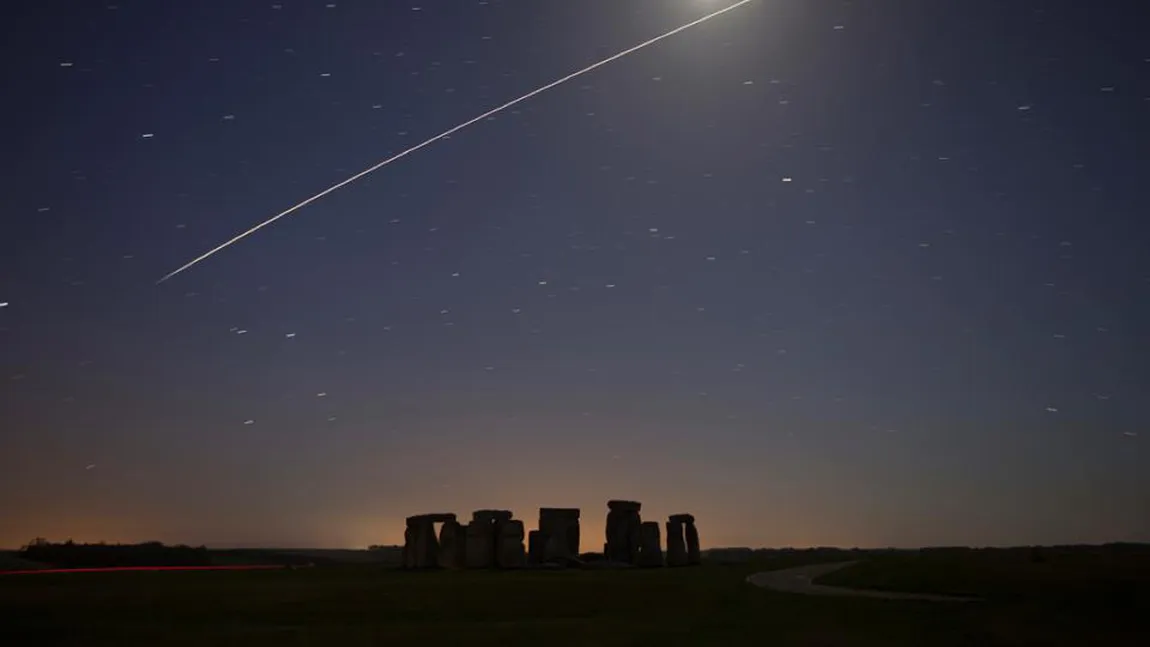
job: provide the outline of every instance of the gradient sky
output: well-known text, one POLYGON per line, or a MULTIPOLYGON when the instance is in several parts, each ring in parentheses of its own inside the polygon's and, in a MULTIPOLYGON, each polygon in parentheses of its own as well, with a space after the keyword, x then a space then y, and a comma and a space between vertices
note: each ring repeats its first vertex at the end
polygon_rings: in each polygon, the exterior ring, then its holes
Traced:
POLYGON ((706 546, 1002 544, 1150 540, 1149 354, 1150 306, 1150 49, 1137 2, 759 0, 565 84, 370 175, 158 286, 155 280, 234 234, 393 154, 550 81, 724 6, 722 0, 322 0, 163 2, 42 0, 4 6, 4 163, 0 184, 0 546, 16 547, 32 538, 329 547, 401 542, 405 515, 508 507, 534 529, 539 506, 582 507, 586 550, 601 547, 607 498, 640 499, 648 520, 692 511, 706 546))

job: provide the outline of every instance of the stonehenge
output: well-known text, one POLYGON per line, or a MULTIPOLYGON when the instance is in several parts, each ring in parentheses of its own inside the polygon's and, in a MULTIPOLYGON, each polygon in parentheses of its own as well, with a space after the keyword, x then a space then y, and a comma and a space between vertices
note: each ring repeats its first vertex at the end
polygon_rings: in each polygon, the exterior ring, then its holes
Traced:
MULTIPOLYGON (((540 508, 538 528, 526 533, 523 520, 514 519, 511 510, 486 509, 473 512, 469 523, 461 524, 454 513, 423 514, 406 518, 402 564, 404 569, 490 569, 514 569, 532 566, 581 566, 585 564, 580 558, 580 508, 540 508), (435 524, 441 525, 437 536, 435 524)), ((690 514, 670 515, 665 524, 666 531, 665 550, 662 541, 659 522, 641 520, 641 502, 626 500, 609 500, 603 557, 588 556, 612 567, 652 567, 697 565, 701 563, 700 542, 694 516, 690 514)))

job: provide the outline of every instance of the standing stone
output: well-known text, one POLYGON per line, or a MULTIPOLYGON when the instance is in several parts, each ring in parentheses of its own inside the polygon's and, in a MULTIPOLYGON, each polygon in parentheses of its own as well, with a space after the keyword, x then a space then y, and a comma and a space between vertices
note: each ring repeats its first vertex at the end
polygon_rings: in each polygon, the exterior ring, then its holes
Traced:
POLYGON ((433 522, 422 518, 416 527, 415 562, 415 568, 433 568, 438 566, 438 545, 433 522))
POLYGON ((540 530, 533 530, 528 533, 528 553, 527 560, 529 564, 536 565, 544 563, 545 559, 546 537, 540 530))
POLYGON ((567 542, 562 533, 546 535, 544 551, 544 563, 553 562, 561 562, 567 558, 572 556, 568 549, 567 542))
POLYGON ((606 541, 604 549, 604 557, 609 561, 621 561, 621 551, 623 544, 622 529, 623 519, 622 521, 623 514, 612 510, 608 512, 605 529, 606 541))
POLYGON ((579 520, 577 514, 574 518, 569 518, 566 528, 565 538, 567 551, 570 556, 577 557, 580 553, 580 544, 581 536, 579 520))
POLYGON ((501 568, 520 568, 524 566, 526 559, 524 548, 524 527, 521 520, 508 520, 496 524, 496 563, 501 568))
POLYGON ((666 566, 683 566, 687 565, 687 552, 684 538, 683 523, 680 521, 675 521, 669 520, 666 524, 667 537, 666 542, 666 566))
POLYGON ((577 557, 579 553, 580 535, 579 524, 580 510, 576 508, 540 508, 539 531, 543 535, 544 561, 557 560, 570 557, 577 557))
POLYGON ((449 513, 437 513, 411 516, 406 519, 405 542, 403 554, 404 566, 408 568, 434 568, 438 566, 438 551, 439 547, 435 531, 434 524, 452 522, 456 521, 456 515, 449 513))
POLYGON ((606 538, 607 544, 605 551, 608 560, 633 564, 638 562, 641 540, 640 535, 641 519, 639 513, 641 509, 641 502, 613 500, 608 502, 609 512, 607 518, 606 538))
POLYGON ((466 567, 466 532, 464 527, 456 521, 448 521, 443 523, 439 536, 439 566, 443 568, 456 569, 466 567))
POLYGON ((467 568, 490 568, 494 565, 495 549, 494 525, 486 522, 473 520, 466 528, 466 538, 465 563, 467 568))
POLYGON ((402 566, 406 569, 412 569, 416 568, 415 557, 415 547, 416 527, 408 520, 404 533, 404 544, 402 554, 402 566))
POLYGON ((642 523, 638 513, 634 513, 627 521, 627 542, 629 563, 638 565, 641 551, 641 529, 642 523))
POLYGON ((686 553, 687 563, 691 565, 697 565, 701 564, 701 552, 698 532, 695 524, 693 520, 688 522, 685 527, 686 553))
POLYGON ((476 537, 476 544, 468 550, 478 551, 486 550, 491 554, 486 558, 481 558, 477 553, 468 558, 467 562, 469 567, 476 568, 484 568, 498 565, 499 559, 499 542, 502 531, 502 526, 510 522, 513 515, 511 511, 486 509, 474 511, 469 527, 475 527, 471 534, 476 537), (486 564, 486 566, 471 565, 481 563, 486 564))
POLYGON ((661 547, 659 522, 643 522, 640 527, 640 551, 638 565, 646 567, 658 567, 663 566, 663 555, 661 547))

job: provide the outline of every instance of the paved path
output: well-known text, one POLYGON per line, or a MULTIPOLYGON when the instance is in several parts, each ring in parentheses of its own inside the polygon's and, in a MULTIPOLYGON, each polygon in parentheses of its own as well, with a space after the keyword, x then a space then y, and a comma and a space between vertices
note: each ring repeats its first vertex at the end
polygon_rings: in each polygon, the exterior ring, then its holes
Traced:
POLYGON ((747 577, 746 581, 754 585, 778 591, 812 595, 826 595, 853 596, 900 600, 920 600, 958 602, 978 601, 976 598, 926 594, 903 593, 840 587, 815 584, 814 580, 823 575, 857 563, 853 561, 805 566, 753 574, 747 577))

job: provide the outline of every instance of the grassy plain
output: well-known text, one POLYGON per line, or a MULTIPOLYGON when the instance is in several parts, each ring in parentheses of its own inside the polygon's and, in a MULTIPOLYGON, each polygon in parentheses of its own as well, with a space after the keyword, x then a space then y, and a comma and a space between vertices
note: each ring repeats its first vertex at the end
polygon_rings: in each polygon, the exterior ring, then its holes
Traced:
POLYGON ((749 563, 681 569, 542 572, 403 572, 367 564, 289 570, 237 572, 150 572, 0 576, 0 645, 277 645, 349 646, 410 644, 591 646, 780 645, 816 646, 1103 645, 1118 647, 1150 644, 1138 596, 1146 584, 1145 573, 1134 575, 1134 598, 1113 576, 1131 570, 1122 566, 1100 571, 1081 566, 1077 576, 1050 577, 1036 584, 1033 576, 1017 574, 1035 565, 1019 560, 992 569, 978 565, 982 556, 965 555, 966 566, 954 566, 955 559, 914 563, 912 555, 870 556, 867 562, 828 577, 826 583, 905 585, 907 590, 991 594, 985 602, 961 605, 848 598, 807 597, 760 590, 743 582, 751 572, 860 557, 824 551, 762 553, 749 563), (1079 608, 1095 591, 1116 591, 1111 597, 1079 608))

